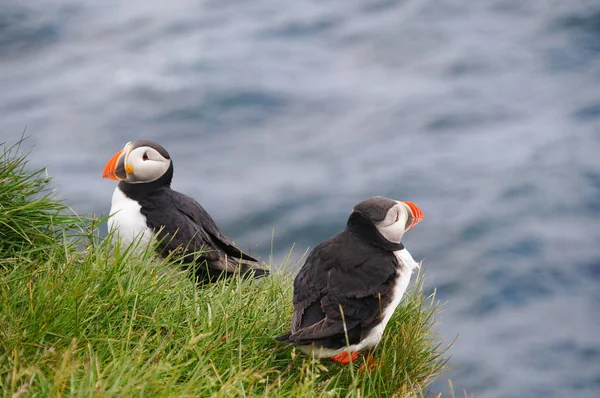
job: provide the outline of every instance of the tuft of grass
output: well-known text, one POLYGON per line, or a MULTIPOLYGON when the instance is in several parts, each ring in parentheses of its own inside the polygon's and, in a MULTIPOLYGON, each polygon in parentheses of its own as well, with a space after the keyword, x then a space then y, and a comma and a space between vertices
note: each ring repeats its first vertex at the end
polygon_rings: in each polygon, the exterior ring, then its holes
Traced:
POLYGON ((50 180, 46 175, 45 168, 29 171, 27 167, 27 154, 21 150, 22 139, 18 143, 9 146, 5 143, 0 143, 0 257, 4 266, 20 258, 43 257, 49 252, 53 252, 57 241, 67 231, 73 228, 77 228, 81 220, 73 213, 68 211, 68 207, 55 198, 54 193, 46 187, 50 180))
POLYGON ((358 372, 362 360, 349 366, 341 366, 327 360, 315 360, 272 338, 288 329, 291 317, 292 276, 281 271, 257 281, 235 278, 198 289, 172 261, 156 259, 151 246, 112 246, 109 238, 100 237, 93 220, 81 220, 69 215, 67 208, 49 196, 37 197, 45 188, 35 176, 26 172, 23 156, 8 156, 3 157, 2 186, 12 187, 12 194, 0 194, 3 232, 5 225, 14 226, 0 236, 0 262, 9 261, 10 267, 0 267, 0 390, 4 396, 110 396, 321 397, 387 397, 424 396, 427 386, 447 367, 446 347, 440 342, 435 331, 435 317, 440 307, 434 295, 426 296, 423 290, 423 278, 419 277, 388 325, 375 355, 380 364, 373 373, 358 372), (85 232, 71 233, 74 219, 85 232), (26 213, 34 220, 22 220, 26 213))

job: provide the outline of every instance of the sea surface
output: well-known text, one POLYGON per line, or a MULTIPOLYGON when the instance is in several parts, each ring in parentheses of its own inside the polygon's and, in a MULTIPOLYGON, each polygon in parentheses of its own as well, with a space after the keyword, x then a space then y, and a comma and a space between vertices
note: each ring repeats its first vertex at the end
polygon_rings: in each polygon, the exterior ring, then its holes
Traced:
POLYGON ((197 199, 236 243, 267 260, 280 261, 293 246, 294 259, 343 228, 353 205, 376 194, 414 202, 427 217, 403 241, 416 259, 424 259, 427 286, 445 305, 437 326, 446 343, 459 336, 451 351, 454 370, 433 386, 442 392, 449 377, 459 393, 463 388, 477 397, 600 397, 600 2, 596 0, 505 0, 309 1, 87 0, 0 1, 0 141, 16 142, 26 127, 31 167, 46 167, 60 196, 76 211, 107 215, 115 182, 100 178, 107 159, 132 139, 152 139, 164 144, 175 162, 174 188, 197 199))

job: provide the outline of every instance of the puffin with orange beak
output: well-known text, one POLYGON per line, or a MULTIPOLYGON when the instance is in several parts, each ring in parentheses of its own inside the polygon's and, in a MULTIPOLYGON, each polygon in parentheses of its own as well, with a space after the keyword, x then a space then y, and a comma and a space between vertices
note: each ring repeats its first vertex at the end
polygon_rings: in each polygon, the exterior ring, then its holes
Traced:
POLYGON ((277 337, 277 339, 297 346, 304 352, 317 358, 328 357, 342 364, 357 360, 360 352, 373 350, 379 342, 386 326, 407 288, 414 269, 419 267, 401 242, 403 235, 423 219, 423 213, 415 204, 381 197, 374 197, 357 204, 349 217, 345 230, 315 247, 296 277, 294 283, 293 305, 294 309, 291 325, 291 332, 277 337))
POLYGON ((137 238, 146 243, 155 235, 159 241, 157 248, 163 257, 174 251, 180 254, 186 268, 192 269, 195 279, 198 283, 211 282, 221 276, 228 277, 238 272, 258 277, 268 274, 267 270, 260 267, 257 260, 243 252, 231 243, 228 238, 221 234, 215 222, 202 206, 192 198, 171 189, 170 185, 173 177, 173 163, 167 151, 156 142, 140 140, 128 143, 108 161, 103 173, 103 178, 120 181, 113 194, 108 225, 123 243, 128 244, 137 238))

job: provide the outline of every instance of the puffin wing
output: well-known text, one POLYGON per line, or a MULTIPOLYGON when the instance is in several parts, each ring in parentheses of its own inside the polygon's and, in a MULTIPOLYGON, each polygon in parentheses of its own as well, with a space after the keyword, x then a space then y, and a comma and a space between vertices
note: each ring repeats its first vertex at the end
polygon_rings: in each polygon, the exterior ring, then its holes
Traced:
MULTIPOLYGON (((193 260, 198 252, 202 250, 201 259, 207 260, 207 266, 219 273, 223 271, 232 272, 236 265, 234 261, 225 261, 221 248, 226 238, 219 234, 223 238, 219 240, 214 238, 215 234, 218 230, 214 221, 199 204, 189 197, 168 189, 160 192, 144 200, 141 211, 146 217, 146 224, 155 231, 159 240, 159 246, 164 257, 174 251, 180 251, 187 262, 193 260)), ((240 250, 230 245, 237 250, 237 258, 240 258, 240 250)))
POLYGON ((356 242, 347 242, 342 246, 343 233, 316 247, 307 260, 294 283, 294 312, 292 333, 279 337, 289 342, 303 344, 337 335, 358 326, 372 322, 381 314, 381 296, 388 293, 396 273, 397 261, 393 253, 387 252, 374 256, 368 248, 356 247, 356 242), (355 248, 349 252, 341 251, 342 247, 349 247, 347 243, 353 243, 355 248))
POLYGON ((169 195, 162 193, 149 198, 143 203, 141 211, 146 217, 146 224, 155 231, 159 240, 159 246, 162 251, 163 257, 174 251, 181 251, 186 258, 192 258, 197 251, 203 251, 203 257, 207 259, 209 263, 213 263, 219 260, 219 252, 213 248, 211 236, 202 228, 201 228, 187 215, 174 206, 173 198, 169 195))
POLYGON ((292 328, 291 332, 275 337, 278 340, 293 343, 305 332, 310 333, 309 328, 316 327, 316 325, 325 321, 325 315, 321 308, 320 302, 324 295, 324 291, 327 286, 327 278, 328 268, 336 263, 329 258, 329 253, 333 253, 338 245, 334 237, 316 246, 309 254, 304 264, 294 279, 294 291, 292 300, 294 307, 294 312, 292 318, 292 328))
POLYGON ((178 211, 185 215, 192 223, 196 224, 196 229, 202 232, 201 236, 203 235, 211 241, 216 247, 229 256, 235 258, 255 262, 259 261, 246 254, 238 248, 225 236, 221 234, 215 222, 205 209, 196 201, 190 197, 175 191, 172 191, 173 194, 174 204, 178 211))

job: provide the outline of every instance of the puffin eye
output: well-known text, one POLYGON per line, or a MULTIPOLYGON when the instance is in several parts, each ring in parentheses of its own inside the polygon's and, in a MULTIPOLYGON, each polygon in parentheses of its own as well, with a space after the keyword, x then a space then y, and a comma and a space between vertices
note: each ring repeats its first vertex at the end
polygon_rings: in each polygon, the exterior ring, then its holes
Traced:
POLYGON ((149 158, 147 153, 146 151, 143 155, 143 159, 144 161, 149 160, 149 158))
POLYGON ((399 213, 397 213, 395 221, 396 222, 400 221, 399 220, 399 213))

